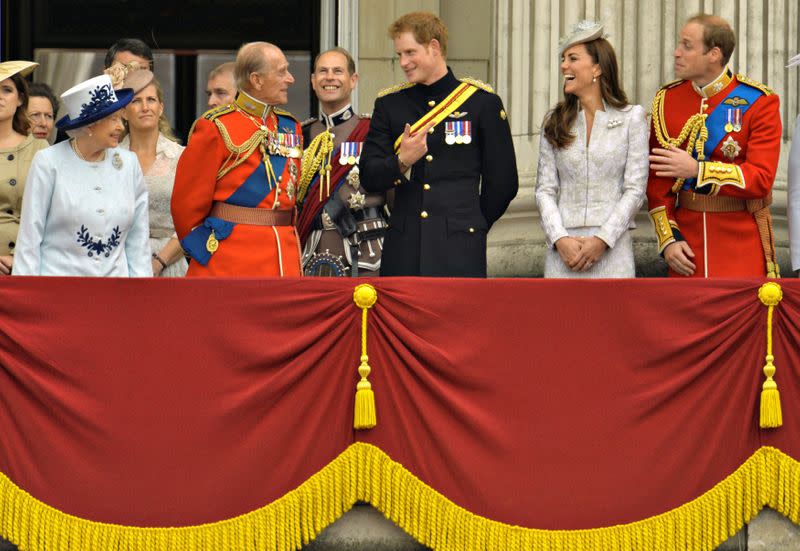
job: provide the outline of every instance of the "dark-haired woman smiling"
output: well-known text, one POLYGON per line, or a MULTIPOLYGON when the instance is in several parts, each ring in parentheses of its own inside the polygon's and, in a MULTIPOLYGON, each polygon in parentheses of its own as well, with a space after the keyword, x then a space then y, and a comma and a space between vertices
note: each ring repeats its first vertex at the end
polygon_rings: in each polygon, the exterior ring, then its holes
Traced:
POLYGON ((619 80, 619 72, 613 48, 603 36, 603 26, 594 22, 584 21, 574 26, 571 33, 561 43, 561 71, 564 78, 564 98, 545 117, 540 145, 536 199, 541 215, 541 222, 550 248, 545 259, 545 277, 635 277, 635 270, 632 241, 628 230, 633 226, 633 218, 643 202, 648 174, 648 129, 644 109, 637 105, 629 105, 619 80))

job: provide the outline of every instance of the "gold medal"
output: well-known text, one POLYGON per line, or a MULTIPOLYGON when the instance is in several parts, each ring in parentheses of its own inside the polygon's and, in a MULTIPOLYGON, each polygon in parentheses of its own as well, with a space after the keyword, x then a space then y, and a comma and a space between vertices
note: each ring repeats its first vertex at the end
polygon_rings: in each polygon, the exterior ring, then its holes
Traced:
POLYGON ((724 129, 726 133, 729 133, 733 131, 733 125, 729 122, 725 124, 724 129))
POLYGON ((212 254, 218 250, 219 244, 218 240, 216 239, 214 229, 209 236, 206 244, 206 248, 208 252, 212 253, 212 254))
POLYGON ((455 136, 455 143, 458 144, 462 144, 464 141, 463 136, 459 135, 455 136))
POLYGON ((348 164, 353 165, 354 165, 356 161, 355 156, 352 156, 352 155, 348 157, 348 164))

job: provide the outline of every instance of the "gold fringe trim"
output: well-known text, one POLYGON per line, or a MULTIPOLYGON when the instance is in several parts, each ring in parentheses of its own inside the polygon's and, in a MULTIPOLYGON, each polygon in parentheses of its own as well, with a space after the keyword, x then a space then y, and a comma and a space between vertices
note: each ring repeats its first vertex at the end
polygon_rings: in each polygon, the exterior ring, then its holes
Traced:
POLYGON ((547 551, 565 549, 628 551, 656 549, 710 551, 737 532, 766 505, 800 525, 800 463, 775 448, 762 447, 731 475, 697 499, 668 512, 629 524, 593 529, 564 531, 523 528, 486 519, 461 508, 424 483, 374 445, 357 442, 296 489, 261 509, 227 520, 209 524, 177 528, 140 528, 87 521, 61 512, 33 498, 0 474, 0 530, 3 536, 23 549, 120 549, 148 551, 167 549, 195 550, 216 549, 295 550, 313 540, 324 528, 338 519, 358 501, 368 502, 425 546, 438 550, 494 549, 547 551))

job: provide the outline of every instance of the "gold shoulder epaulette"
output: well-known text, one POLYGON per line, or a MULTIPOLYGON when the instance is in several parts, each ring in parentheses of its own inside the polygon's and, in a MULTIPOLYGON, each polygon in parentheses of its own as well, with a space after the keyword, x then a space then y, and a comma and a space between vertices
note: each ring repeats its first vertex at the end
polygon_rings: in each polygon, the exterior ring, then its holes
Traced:
POLYGON ((773 95, 775 92, 764 84, 760 82, 750 78, 745 75, 741 74, 736 74, 737 80, 742 83, 758 89, 766 95, 773 95))
POLYGON ((469 77, 464 77, 459 80, 466 83, 471 84, 490 93, 494 94, 495 92, 492 87, 488 84, 480 80, 469 77))
POLYGON ((404 89, 409 88, 415 85, 415 83, 409 82, 403 82, 405 83, 398 84, 384 89, 378 92, 377 97, 382 97, 399 91, 404 89))
POLYGON ((205 112, 201 117, 211 121, 212 121, 221 116, 232 112, 236 110, 235 104, 228 104, 213 108, 205 112))
POLYGON ((362 113, 364 114, 359 114, 358 116, 363 119, 371 119, 371 113, 362 113))
POLYGON ((661 89, 668 89, 676 86, 684 82, 684 80, 682 79, 678 79, 667 83, 661 86, 661 89))

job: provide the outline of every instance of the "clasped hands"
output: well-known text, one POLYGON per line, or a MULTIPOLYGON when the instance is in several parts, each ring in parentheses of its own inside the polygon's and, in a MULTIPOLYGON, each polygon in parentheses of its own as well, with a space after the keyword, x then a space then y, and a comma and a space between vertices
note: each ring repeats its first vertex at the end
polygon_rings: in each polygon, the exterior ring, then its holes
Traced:
POLYGON ((594 236, 585 237, 577 236, 566 236, 557 240, 555 244, 557 250, 563 262, 574 272, 584 272, 591 268, 601 257, 609 246, 601 239, 594 236))

